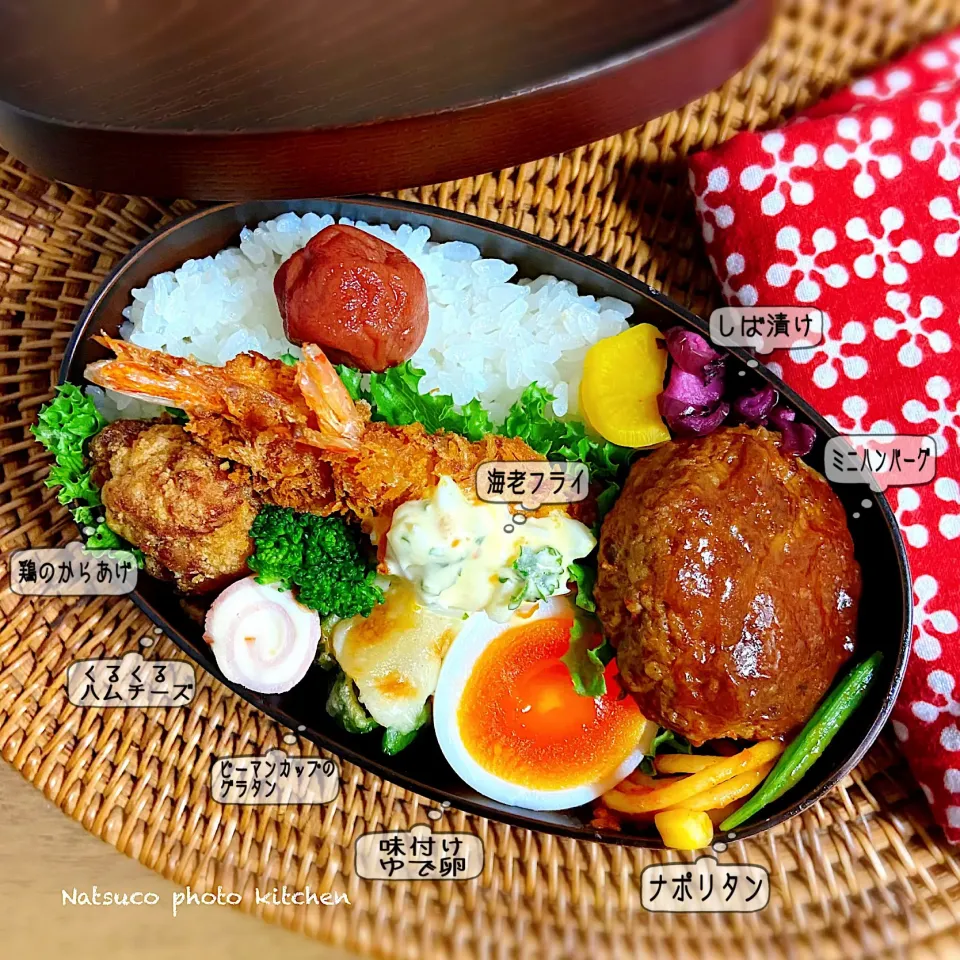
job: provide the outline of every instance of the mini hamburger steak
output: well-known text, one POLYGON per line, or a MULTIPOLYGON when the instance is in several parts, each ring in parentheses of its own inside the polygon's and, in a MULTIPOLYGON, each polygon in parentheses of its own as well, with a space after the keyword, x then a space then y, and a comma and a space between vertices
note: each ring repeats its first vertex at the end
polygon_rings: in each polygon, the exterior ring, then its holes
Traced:
POLYGON ((637 461, 602 527, 595 598, 605 634, 615 648, 624 686, 634 694, 644 716, 684 736, 694 746, 716 738, 762 739, 786 734, 807 720, 853 650, 861 579, 842 505, 823 477, 793 456, 780 452, 780 436, 760 428, 722 428, 702 438, 678 440, 637 461))

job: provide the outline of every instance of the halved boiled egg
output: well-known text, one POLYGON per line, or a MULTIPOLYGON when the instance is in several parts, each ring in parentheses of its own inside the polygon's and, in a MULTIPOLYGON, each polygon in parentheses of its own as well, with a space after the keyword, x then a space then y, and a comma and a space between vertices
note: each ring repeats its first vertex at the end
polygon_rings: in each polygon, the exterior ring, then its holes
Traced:
POLYGON ((656 725, 645 720, 631 696, 622 697, 612 661, 606 669, 606 694, 597 698, 577 695, 563 656, 567 653, 574 610, 569 600, 559 596, 542 604, 528 617, 514 616, 507 624, 497 623, 480 613, 468 619, 443 661, 434 701, 434 727, 443 753, 457 774, 479 793, 502 803, 533 810, 569 809, 589 802, 629 775, 638 766, 656 733, 656 725))

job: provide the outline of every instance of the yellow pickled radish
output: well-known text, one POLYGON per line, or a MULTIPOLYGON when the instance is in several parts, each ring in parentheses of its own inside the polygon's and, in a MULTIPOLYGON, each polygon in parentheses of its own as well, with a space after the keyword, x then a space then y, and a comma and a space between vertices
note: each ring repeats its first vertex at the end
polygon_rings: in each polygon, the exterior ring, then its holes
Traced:
POLYGON ((668 441, 671 436, 659 413, 656 399, 662 390, 668 355, 659 330, 651 324, 638 324, 621 333, 597 342, 586 354, 580 388, 580 403, 582 415, 589 426, 608 441, 627 447, 648 447, 668 441))
POLYGON ((655 825, 666 847, 679 850, 695 850, 708 846, 713 838, 713 823, 705 811, 671 810, 655 814, 655 825))

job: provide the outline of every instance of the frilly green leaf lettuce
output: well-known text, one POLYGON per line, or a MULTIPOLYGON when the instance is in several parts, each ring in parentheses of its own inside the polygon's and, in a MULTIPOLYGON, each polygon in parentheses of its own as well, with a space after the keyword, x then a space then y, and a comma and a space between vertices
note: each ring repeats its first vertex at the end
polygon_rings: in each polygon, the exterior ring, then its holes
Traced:
POLYGON ((369 393, 361 392, 359 371, 343 366, 336 368, 353 399, 367 399, 372 405, 374 418, 395 426, 421 423, 429 434, 444 430, 458 433, 475 442, 490 433, 519 438, 548 459, 584 462, 589 466, 592 480, 609 481, 619 476, 631 460, 634 450, 588 436, 584 423, 577 421, 561 421, 546 414, 547 404, 556 399, 549 391, 535 383, 529 385, 511 407, 503 423, 496 425, 478 400, 474 399, 458 411, 451 395, 421 392, 418 387, 425 373, 408 362, 371 375, 369 393))
POLYGON ((652 775, 655 771, 652 759, 660 753, 681 753, 688 754, 692 753, 691 745, 681 736, 665 728, 661 728, 653 739, 649 754, 645 756, 640 766, 640 771, 652 775))
POLYGON ((628 465, 634 451, 587 435, 585 424, 579 421, 563 421, 547 416, 545 406, 555 398, 547 389, 531 383, 512 405, 502 425, 496 432, 523 440, 549 460, 581 461, 589 466, 592 481, 612 480, 628 465))
POLYGON ((605 669, 616 651, 605 641, 598 645, 594 642, 599 634, 592 623, 588 623, 584 615, 576 613, 571 627, 569 648, 561 660, 568 668, 576 693, 581 696, 598 697, 603 696, 606 692, 605 669))
POLYGON ((494 430, 494 425, 479 401, 473 400, 458 411, 451 396, 442 394, 419 392, 419 383, 425 373, 408 362, 370 375, 369 399, 373 408, 373 419, 382 420, 395 426, 419 423, 431 434, 443 430, 458 433, 476 442, 494 430))
MULTIPOLYGON (((55 461, 45 482, 46 486, 58 489, 58 501, 70 507, 75 521, 85 535, 87 547, 91 549, 131 549, 130 545, 110 529, 100 517, 101 499, 86 462, 85 450, 87 441, 98 433, 107 424, 91 399, 72 383, 57 387, 54 399, 42 406, 31 430, 38 441, 53 454, 55 461)), ((142 552, 133 548, 139 567, 143 565, 142 552)))
POLYGON ((339 376, 350 396, 355 402, 362 399, 369 400, 362 387, 361 382, 362 373, 358 370, 342 364, 335 367, 339 376))
POLYGON ((593 596, 593 589, 596 576, 595 568, 588 564, 574 562, 569 565, 567 569, 569 579, 577 585, 575 600, 576 605, 589 612, 595 613, 596 605, 593 596))

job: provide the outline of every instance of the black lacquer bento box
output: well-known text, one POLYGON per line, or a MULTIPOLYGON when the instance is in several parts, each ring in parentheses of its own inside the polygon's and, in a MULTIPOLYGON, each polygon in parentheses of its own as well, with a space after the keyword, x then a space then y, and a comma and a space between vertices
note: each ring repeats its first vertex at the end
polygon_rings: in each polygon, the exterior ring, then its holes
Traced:
MULTIPOLYGON (((142 286, 154 274, 175 268, 187 259, 209 255, 237 241, 240 230, 289 211, 344 216, 373 223, 426 225, 436 241, 462 240, 476 245, 484 257, 496 257, 518 265, 520 278, 549 274, 573 281, 585 293, 619 298, 634 306, 634 320, 665 328, 680 323, 706 334, 707 323, 635 279, 600 262, 523 233, 463 215, 409 203, 372 198, 248 202, 210 207, 175 221, 134 249, 109 275, 83 313, 68 346, 60 372, 60 381, 82 385, 85 365, 108 355, 91 337, 101 331, 116 336, 133 289, 142 286)), ((192 659, 259 709, 325 749, 389 781, 433 799, 494 820, 574 838, 645 847, 662 847, 657 835, 598 830, 590 826, 591 808, 545 813, 517 809, 489 800, 467 787, 449 767, 432 736, 420 736, 411 747, 391 758, 381 754, 379 737, 347 734, 325 713, 325 676, 316 665, 301 683, 286 694, 265 696, 226 683, 202 637, 202 628, 170 586, 142 574, 133 600, 192 659)), ((800 783, 764 810, 764 814, 717 840, 738 839, 755 835, 802 812, 830 791, 866 753, 890 715, 906 668, 911 630, 911 589, 906 554, 894 517, 884 498, 860 484, 834 487, 845 509, 864 580, 858 627, 858 660, 880 650, 884 655, 878 678, 867 698, 800 783)), ((729 365, 734 376, 743 371, 745 383, 765 381, 778 390, 782 399, 817 428, 817 440, 806 461, 823 473, 824 443, 838 431, 744 350, 730 349, 729 365)))

